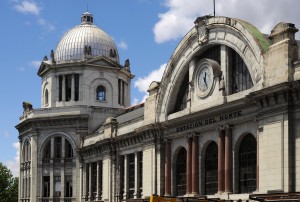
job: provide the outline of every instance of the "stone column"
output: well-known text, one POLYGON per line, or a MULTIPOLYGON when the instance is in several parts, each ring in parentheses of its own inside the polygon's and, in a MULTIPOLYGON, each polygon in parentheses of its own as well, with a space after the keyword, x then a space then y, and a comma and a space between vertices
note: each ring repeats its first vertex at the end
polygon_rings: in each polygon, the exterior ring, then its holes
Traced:
POLYGON ((163 195, 167 196, 170 196, 171 194, 171 141, 167 139, 165 141, 166 146, 165 155, 165 194, 163 195))
POLYGON ((76 75, 72 74, 71 81, 71 101, 74 101, 75 99, 75 76, 76 75))
POLYGON ((65 83, 65 77, 67 76, 63 75, 62 78, 62 101, 66 101, 66 89, 65 86, 66 88, 65 83))
POLYGON ((139 167, 140 167, 139 164, 139 156, 138 152, 135 152, 135 186, 134 197, 135 199, 139 198, 139 187, 140 177, 142 177, 138 175, 140 174, 139 171, 140 170, 139 167))
POLYGON ((263 132, 263 128, 262 127, 258 129, 257 134, 257 139, 256 137, 257 143, 257 150, 256 153, 257 151, 256 159, 257 157, 257 161, 256 176, 256 189, 258 193, 259 189, 259 133, 262 132, 263 132))
POLYGON ((125 155, 124 156, 124 188, 123 199, 127 199, 129 192, 129 188, 128 173, 128 154, 127 154, 125 155))
POLYGON ((188 135, 187 140, 187 150, 186 167, 186 193, 187 195, 191 194, 192 190, 192 137, 189 137, 188 135))
POLYGON ((234 192, 233 191, 233 172, 232 167, 233 169, 232 160, 232 130, 231 126, 227 126, 225 134, 225 192, 230 193, 234 192))
POLYGON ((199 150, 198 135, 196 134, 194 134, 192 138, 192 195, 198 195, 199 187, 199 158, 198 156, 199 150))
MULTIPOLYGON (((53 198, 54 192, 54 168, 52 166, 49 168, 50 174, 50 198, 53 198)), ((50 164, 52 161, 52 165, 53 165, 54 161, 54 137, 52 137, 51 140, 51 153, 50 156, 51 154, 50 164)))
POLYGON ((78 197, 81 197, 82 200, 84 198, 84 194, 83 189, 84 191, 83 186, 84 188, 83 175, 83 162, 81 162, 80 167, 80 187, 81 185, 80 190, 80 196, 78 197))
POLYGON ((218 145, 218 193, 220 193, 224 192, 224 146, 225 148, 224 141, 224 131, 221 127, 219 130, 218 145))
POLYGON ((96 190, 97 190, 96 200, 100 200, 101 199, 100 186, 100 171, 101 173, 100 168, 100 161, 97 161, 97 177, 96 181, 97 185, 95 186, 97 186, 96 190))
POLYGON ((93 195, 92 190, 92 163, 89 163, 89 183, 88 187, 89 191, 88 189, 89 195, 88 197, 90 201, 92 198, 92 193, 93 195))

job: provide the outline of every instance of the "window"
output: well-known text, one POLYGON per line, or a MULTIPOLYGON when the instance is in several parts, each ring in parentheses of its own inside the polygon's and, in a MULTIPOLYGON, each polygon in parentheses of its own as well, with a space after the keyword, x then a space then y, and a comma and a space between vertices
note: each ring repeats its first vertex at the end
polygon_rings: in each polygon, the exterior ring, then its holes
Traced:
POLYGON ((118 79, 118 103, 123 106, 124 106, 125 102, 125 88, 127 84, 125 83, 126 82, 120 79, 118 79))
POLYGON ((79 74, 75 74, 75 101, 78 101, 79 99, 79 74))
POLYGON ((93 162, 92 164, 91 162, 91 177, 92 193, 93 198, 94 200, 97 193, 97 162, 93 162))
POLYGON ((133 198, 134 196, 135 180, 135 154, 133 153, 134 154, 129 154, 128 157, 128 170, 129 180, 128 178, 129 184, 129 198, 133 198))
POLYGON ((205 158, 205 194, 210 195, 217 193, 218 189, 218 147, 216 143, 215 142, 211 142, 213 143, 210 143, 206 151, 205 158))
POLYGON ((43 179, 43 197, 49 197, 50 195, 50 176, 44 176, 43 179))
POLYGON ((233 49, 229 49, 229 59, 232 68, 231 71, 231 79, 232 77, 231 86, 231 92, 232 94, 243 91, 249 89, 253 86, 253 82, 252 81, 251 76, 246 65, 243 60, 238 53, 236 53, 233 49))
POLYGON ((47 159, 49 159, 51 156, 51 143, 49 140, 44 150, 44 153, 43 157, 47 159))
POLYGON ((61 153, 62 149, 62 141, 61 137, 55 137, 54 142, 54 154, 55 158, 61 158, 62 152, 61 153))
POLYGON ((72 75, 66 75, 65 78, 65 93, 66 101, 70 101, 71 100, 72 86, 71 88, 72 84, 72 75))
POLYGON ((61 195, 61 177, 59 176, 54 176, 54 197, 60 197, 61 195))
POLYGON ((96 99, 100 101, 106 101, 106 92, 104 87, 102 86, 98 86, 96 92, 96 97, 97 95, 96 99))
POLYGON ((73 149, 69 141, 67 140, 65 140, 65 157, 68 158, 72 158, 73 156, 73 149))
POLYGON ((72 197, 72 176, 67 175, 66 177, 65 175, 65 197, 72 197))
POLYGON ((207 59, 211 59, 217 61, 220 65, 221 58, 220 49, 221 51, 220 45, 216 45, 218 46, 214 46, 207 50, 203 53, 201 55, 200 59, 207 58, 207 59))
POLYGON ((45 100, 44 101, 45 105, 48 105, 49 100, 48 99, 48 89, 46 89, 45 92, 45 99, 44 97, 45 100))
POLYGON ((174 112, 177 112, 182 110, 186 108, 187 106, 187 102, 189 90, 189 71, 188 71, 185 76, 181 85, 179 89, 179 91, 177 95, 176 104, 175 102, 174 112))
POLYGON ((255 138, 250 134, 248 134, 243 140, 240 146, 239 153, 239 192, 242 193, 251 193, 255 191, 256 189, 256 157, 257 159, 256 153, 257 147, 255 138))
POLYGON ((139 184, 139 194, 142 193, 143 189, 143 152, 139 152, 138 154, 139 158, 139 177, 140 175, 139 184))
POLYGON ((62 86, 63 80, 63 76, 59 76, 59 101, 62 101, 62 86))
POLYGON ((26 162, 31 160, 31 148, 30 144, 28 140, 26 140, 23 146, 23 162, 26 162))
POLYGON ((186 161, 187 153, 185 149, 183 148, 181 148, 177 156, 176 167, 176 182, 177 180, 176 187, 176 192, 178 196, 182 196, 186 194, 186 161))

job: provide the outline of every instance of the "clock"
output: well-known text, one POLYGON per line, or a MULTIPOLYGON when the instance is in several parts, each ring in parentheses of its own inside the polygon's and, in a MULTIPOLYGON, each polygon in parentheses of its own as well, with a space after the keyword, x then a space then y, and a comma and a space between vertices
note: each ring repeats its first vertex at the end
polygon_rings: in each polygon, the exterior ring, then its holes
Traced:
POLYGON ((197 93, 200 98, 204 98, 210 95, 215 85, 215 77, 219 76, 220 68, 220 67, 217 62, 209 59, 203 59, 198 63, 197 68, 195 74, 196 77, 195 80, 196 91, 197 93))

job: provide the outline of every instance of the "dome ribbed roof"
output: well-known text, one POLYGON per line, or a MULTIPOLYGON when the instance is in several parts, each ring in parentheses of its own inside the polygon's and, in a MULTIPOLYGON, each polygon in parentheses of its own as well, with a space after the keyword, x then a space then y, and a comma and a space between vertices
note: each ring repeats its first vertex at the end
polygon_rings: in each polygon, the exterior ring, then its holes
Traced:
POLYGON ((102 30, 93 24, 93 15, 87 12, 82 14, 81 19, 81 24, 73 28, 66 33, 64 35, 59 42, 55 51, 55 59, 57 63, 63 63, 70 62, 81 61, 88 58, 92 58, 98 56, 104 56, 114 58, 119 64, 119 58, 117 49, 115 44, 111 37, 106 33, 102 30))

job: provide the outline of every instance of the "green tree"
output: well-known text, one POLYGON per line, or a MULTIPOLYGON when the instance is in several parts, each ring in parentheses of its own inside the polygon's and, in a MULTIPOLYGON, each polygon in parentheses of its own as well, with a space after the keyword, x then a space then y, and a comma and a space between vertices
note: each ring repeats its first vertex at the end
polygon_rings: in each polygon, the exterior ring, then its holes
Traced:
POLYGON ((18 181, 19 181, 17 177, 13 177, 13 176, 10 170, 4 165, 0 162, 0 201, 3 202, 17 202, 18 200, 18 181))

